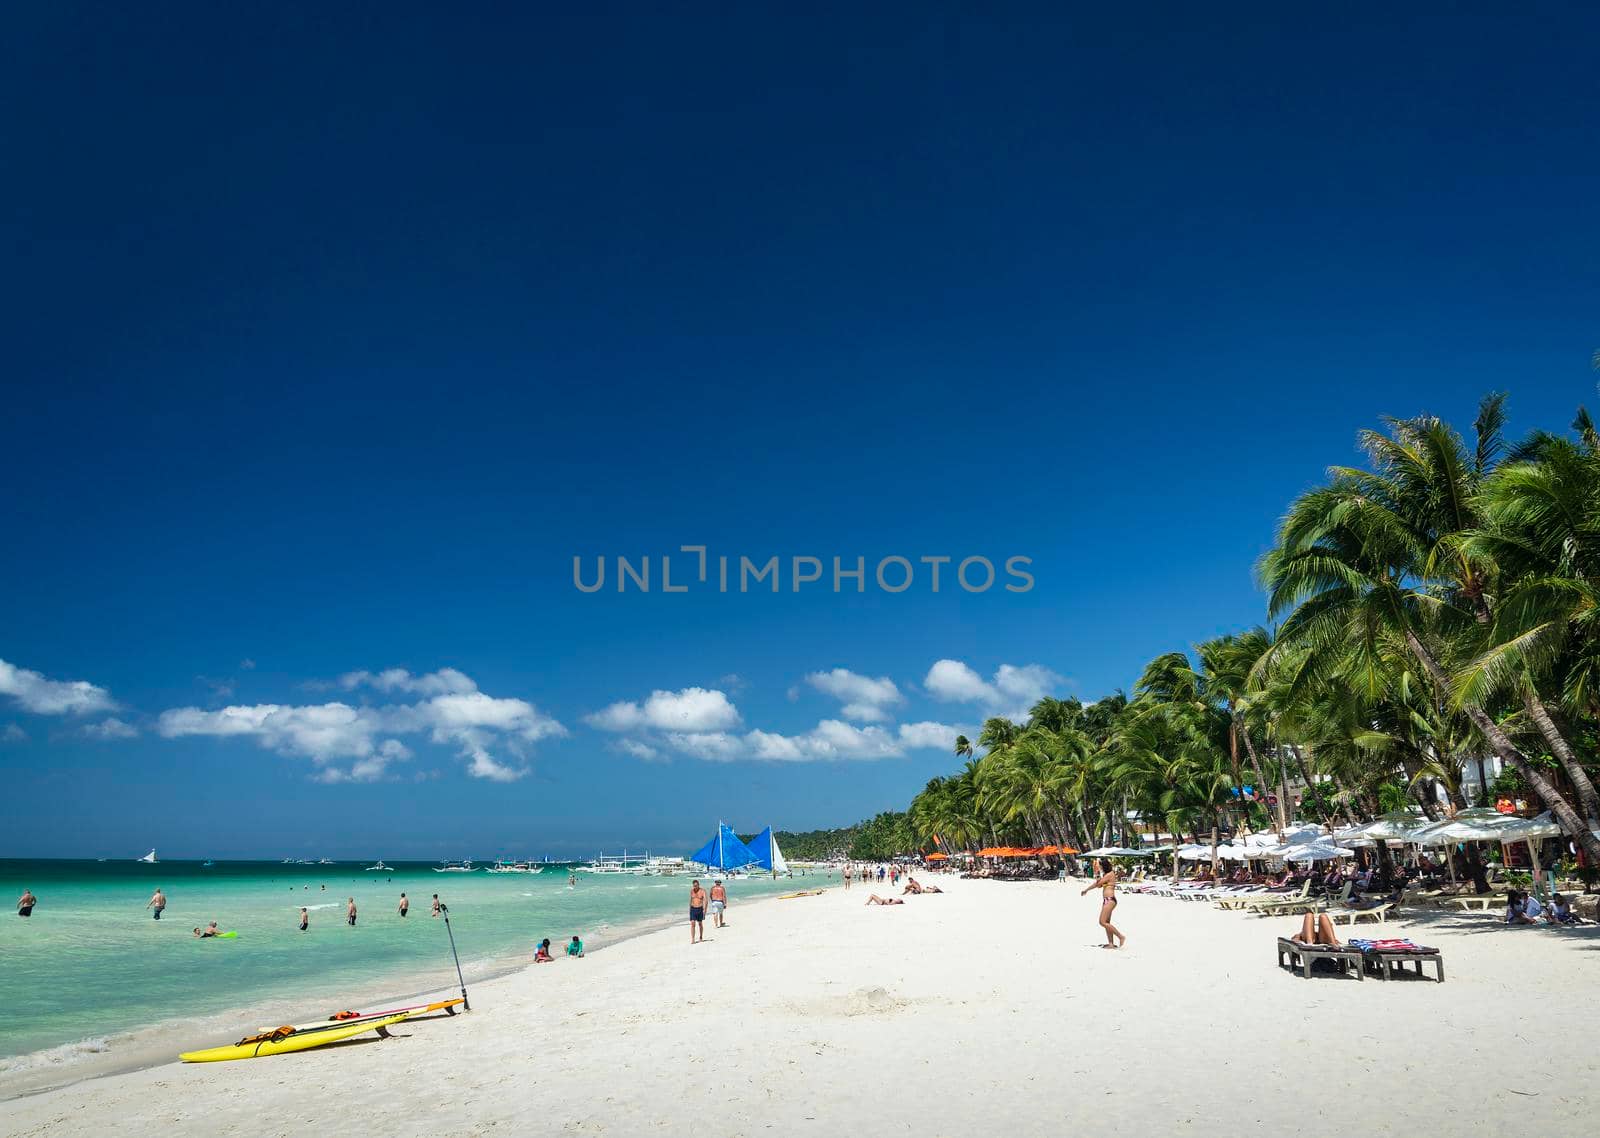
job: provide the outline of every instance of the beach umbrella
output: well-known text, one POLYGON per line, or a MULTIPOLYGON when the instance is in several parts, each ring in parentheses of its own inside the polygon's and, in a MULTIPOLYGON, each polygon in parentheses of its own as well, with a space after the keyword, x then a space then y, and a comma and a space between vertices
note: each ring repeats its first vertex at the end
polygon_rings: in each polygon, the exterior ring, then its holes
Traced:
POLYGON ((1505 826, 1501 832, 1500 840, 1504 842, 1535 840, 1562 836, 1563 832, 1559 824, 1554 821, 1551 812, 1548 811, 1532 819, 1516 819, 1514 823, 1505 826))
POLYGON ((1353 851, 1325 842, 1313 842, 1295 846, 1281 855, 1284 861, 1303 861, 1308 862, 1352 857, 1353 851))
POLYGON ((1362 837, 1378 840, 1386 840, 1395 839, 1408 840, 1411 833, 1422 825, 1427 824, 1427 820, 1419 808, 1411 808, 1406 810, 1390 812, 1367 824, 1358 828, 1357 833, 1362 837))
POLYGON ((1083 851, 1082 856, 1091 857, 1107 856, 1112 857, 1132 857, 1151 856, 1147 851, 1130 849, 1125 847, 1106 846, 1091 850, 1083 851))

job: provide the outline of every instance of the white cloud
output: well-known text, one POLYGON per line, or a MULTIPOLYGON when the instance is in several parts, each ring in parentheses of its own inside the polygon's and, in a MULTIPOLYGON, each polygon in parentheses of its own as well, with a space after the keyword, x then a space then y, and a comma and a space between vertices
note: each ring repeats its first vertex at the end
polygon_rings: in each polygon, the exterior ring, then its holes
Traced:
POLYGON ((384 692, 397 692, 430 696, 477 692, 477 685, 473 680, 456 669, 444 668, 432 673, 415 676, 405 669, 394 668, 375 673, 363 670, 347 673, 340 677, 339 684, 346 690, 353 690, 359 687, 371 687, 384 692))
POLYGON ((644 761, 655 761, 661 758, 661 753, 657 748, 641 741, 633 739, 621 739, 616 745, 618 749, 627 754, 644 761))
POLYGON ((37 672, 17 667, 0 658, 0 695, 10 696, 26 711, 43 715, 57 715, 64 714, 83 715, 116 709, 116 705, 106 690, 85 681, 58 681, 49 679, 37 672))
POLYGON ((755 729, 737 735, 732 729, 740 723, 739 713, 720 691, 689 688, 676 693, 656 690, 645 702, 620 701, 584 718, 594 728, 630 735, 616 744, 620 751, 646 761, 658 759, 667 750, 708 761, 806 762, 885 759, 903 756, 908 750, 949 750, 959 729, 930 721, 892 726, 885 708, 904 700, 893 680, 865 676, 838 668, 805 676, 806 685, 842 701, 841 719, 827 718, 808 731, 792 734, 755 729))
POLYGON ((741 757, 742 745, 738 738, 725 732, 670 732, 664 736, 664 741, 674 749, 698 758, 721 761, 733 760, 741 757))
POLYGON ((693 752, 702 758, 725 761, 739 759, 774 762, 796 762, 862 760, 898 757, 904 753, 900 740, 885 728, 877 726, 860 727, 837 720, 822 720, 810 731, 798 735, 752 730, 739 739, 723 735, 721 745, 693 752))
POLYGON ((137 729, 117 718, 111 717, 99 723, 83 726, 82 733, 88 738, 105 741, 132 738, 138 735, 137 729))
POLYGON ((253 670, 256 668, 256 664, 254 660, 250 658, 246 658, 240 661, 239 666, 242 670, 253 670))
POLYGON ((29 737, 26 731, 14 723, 9 723, 0 734, 0 742, 9 743, 19 743, 26 742, 29 737))
POLYGON ((941 659, 932 665, 923 683, 924 688, 936 698, 948 701, 970 701, 974 702, 992 700, 994 691, 974 670, 964 663, 949 659, 941 659))
POLYGON ((1004 664, 999 667, 990 681, 985 681, 977 672, 961 661, 942 659, 933 664, 924 681, 924 687, 934 697, 945 701, 977 703, 986 713, 1002 715, 1015 720, 1024 719, 1032 705, 1042 697, 1065 683, 1065 679, 1042 665, 1034 664, 1019 666, 1004 664))
POLYGON ((264 747, 282 754, 307 757, 318 767, 315 777, 324 782, 370 781, 384 776, 389 763, 410 759, 414 752, 394 735, 426 735, 432 743, 455 745, 471 776, 506 782, 526 775, 526 768, 507 764, 495 756, 491 748, 501 744, 523 759, 528 744, 566 734, 566 728, 525 700, 493 697, 479 691, 470 678, 449 668, 420 677, 393 668, 383 673, 349 673, 340 684, 433 695, 414 703, 357 708, 343 702, 296 706, 271 704, 227 707, 213 712, 191 707, 168 710, 159 717, 157 729, 164 736, 253 737, 264 747), (352 764, 347 768, 333 765, 346 761, 352 764))
POLYGON ((884 722, 892 718, 886 709, 902 701, 902 696, 894 682, 887 677, 873 678, 855 673, 843 668, 836 668, 830 671, 807 674, 806 681, 812 687, 841 701, 844 705, 841 712, 845 718, 866 722, 884 722))
POLYGON ((621 732, 642 729, 698 734, 723 731, 738 724, 741 719, 737 710, 721 690, 688 687, 677 692, 657 690, 642 704, 631 701, 620 701, 584 718, 587 723, 601 730, 621 732))
POLYGON ((950 751, 953 747, 956 736, 960 734, 975 734, 970 730, 931 721, 899 724, 898 735, 902 744, 909 749, 950 751))

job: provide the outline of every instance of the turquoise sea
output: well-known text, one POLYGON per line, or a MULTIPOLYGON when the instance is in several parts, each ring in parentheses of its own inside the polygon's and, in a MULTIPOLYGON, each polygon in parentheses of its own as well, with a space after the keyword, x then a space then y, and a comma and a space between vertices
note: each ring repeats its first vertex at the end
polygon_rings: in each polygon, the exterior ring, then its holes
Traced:
MULTIPOLYGON (((530 959, 534 943, 548 935, 557 951, 576 933, 591 950, 686 917, 689 878, 575 873, 553 863, 537 874, 439 873, 432 864, 400 862, 386 872, 367 872, 360 863, 289 865, 272 862, 177 862, 0 860, 0 889, 8 890, 0 917, 0 1095, 42 1085, 40 1070, 57 1072, 56 1083, 83 1076, 76 1068, 123 1064, 153 1049, 165 1055, 186 1028, 196 1037, 262 1022, 284 1022, 265 1013, 310 1017, 384 998, 457 987, 445 924, 430 917, 432 893, 444 899, 468 983, 530 959), (12 904, 26 887, 40 898, 31 918, 19 919, 12 904), (196 940, 191 930, 213 920, 238 938, 196 940), (144 906, 159 885, 169 898, 163 920, 154 921, 144 906), (359 909, 356 928, 344 923, 346 899, 353 896, 359 909), (411 913, 401 920, 396 909, 402 891, 410 897, 411 913), (309 909, 309 931, 298 930, 300 907, 309 909)), ((731 910, 741 901, 805 887, 811 880, 754 877, 729 882, 731 910)))

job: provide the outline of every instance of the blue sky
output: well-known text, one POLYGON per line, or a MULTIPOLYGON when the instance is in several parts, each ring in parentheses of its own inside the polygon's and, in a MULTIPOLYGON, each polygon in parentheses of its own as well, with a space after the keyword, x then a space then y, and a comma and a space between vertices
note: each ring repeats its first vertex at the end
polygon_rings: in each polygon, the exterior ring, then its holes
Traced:
POLYGON ((815 7, 692 14, 630 6, 446 14, 413 8, 136 11, 67 5, 15 13, 0 63, 0 91, 13 109, 3 201, 5 414, 0 416, 0 764, 10 804, 0 854, 446 856, 691 847, 722 817, 743 830, 837 825, 904 802, 953 760, 939 735, 1044 690, 1090 698, 1130 683, 1148 657, 1263 618, 1251 571, 1285 505, 1383 414, 1438 413, 1465 423, 1481 393, 1508 389, 1516 429, 1563 426, 1595 389, 1589 356, 1600 346, 1596 16, 1576 5, 1340 13, 1336 26, 1274 7, 1101 10, 815 7), (868 591, 649 593, 575 590, 571 559, 675 555, 687 543, 731 556, 866 559, 868 591), (885 556, 1031 557, 1031 591, 877 590, 870 567, 885 556))

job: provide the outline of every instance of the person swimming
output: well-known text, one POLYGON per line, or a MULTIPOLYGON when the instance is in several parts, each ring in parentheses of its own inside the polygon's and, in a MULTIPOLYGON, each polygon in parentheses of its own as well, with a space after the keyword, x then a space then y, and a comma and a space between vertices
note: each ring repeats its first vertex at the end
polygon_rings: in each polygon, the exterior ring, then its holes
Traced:
POLYGON ((198 938, 214 938, 220 935, 217 922, 213 919, 204 930, 197 927, 193 929, 193 935, 198 938))

